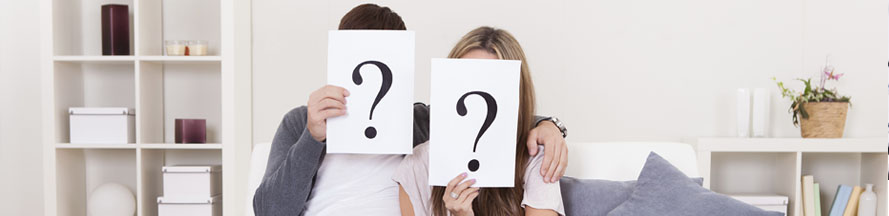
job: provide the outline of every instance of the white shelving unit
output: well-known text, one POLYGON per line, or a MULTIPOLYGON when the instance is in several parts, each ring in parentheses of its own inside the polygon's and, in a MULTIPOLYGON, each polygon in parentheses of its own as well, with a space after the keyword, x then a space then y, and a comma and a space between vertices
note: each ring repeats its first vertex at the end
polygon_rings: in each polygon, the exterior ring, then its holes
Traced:
POLYGON ((802 216, 801 193, 801 177, 805 175, 813 175, 816 183, 820 183, 822 212, 828 212, 839 184, 854 185, 873 184, 879 200, 878 215, 887 216, 887 167, 889 163, 887 159, 887 138, 817 139, 787 138, 699 138, 696 144, 701 175, 705 178, 704 186, 716 192, 726 194, 776 194, 790 197, 789 216, 802 216))
POLYGON ((250 73, 249 36, 236 32, 249 30, 249 3, 226 0, 41 0, 41 53, 43 97, 44 173, 45 216, 87 216, 87 199, 92 190, 104 183, 115 182, 127 186, 135 196, 138 216, 157 216, 156 198, 162 195, 161 167, 173 165, 223 165, 223 214, 238 215, 243 211, 246 165, 251 146, 250 73), (69 144, 68 107, 127 107, 136 109, 136 143, 106 144, 69 144), (131 56, 101 56, 101 4, 128 4, 130 16, 131 56), (202 118, 207 120, 207 144, 173 144, 173 123, 175 118, 202 118), (163 56, 164 39, 181 40, 205 40, 209 41, 208 56, 163 56))

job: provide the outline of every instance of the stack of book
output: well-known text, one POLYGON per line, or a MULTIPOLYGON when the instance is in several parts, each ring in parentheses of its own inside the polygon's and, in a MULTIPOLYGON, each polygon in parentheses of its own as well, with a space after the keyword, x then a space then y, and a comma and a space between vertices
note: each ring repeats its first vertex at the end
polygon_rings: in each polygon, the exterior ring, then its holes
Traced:
POLYGON ((854 216, 858 215, 858 208, 859 198, 864 190, 859 186, 839 185, 835 196, 829 211, 824 214, 821 211, 820 185, 814 182, 814 177, 810 175, 802 176, 802 190, 803 208, 804 216, 854 216))

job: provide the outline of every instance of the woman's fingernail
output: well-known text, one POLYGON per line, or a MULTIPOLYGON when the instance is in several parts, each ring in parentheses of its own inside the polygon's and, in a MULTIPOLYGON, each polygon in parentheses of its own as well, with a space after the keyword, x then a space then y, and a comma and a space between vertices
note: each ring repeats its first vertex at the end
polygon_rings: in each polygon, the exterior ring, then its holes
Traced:
POLYGON ((470 181, 473 183, 477 182, 476 181, 476 179, 471 179, 470 181))
POLYGON ((465 177, 468 175, 466 174, 468 173, 464 172, 460 174, 460 177, 465 177))

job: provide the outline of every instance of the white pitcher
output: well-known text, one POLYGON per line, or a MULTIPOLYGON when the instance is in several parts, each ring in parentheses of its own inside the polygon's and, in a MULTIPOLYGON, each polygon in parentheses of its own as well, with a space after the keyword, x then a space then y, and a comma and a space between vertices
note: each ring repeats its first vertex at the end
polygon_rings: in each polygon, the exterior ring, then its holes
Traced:
POLYGON ((873 190, 873 184, 866 184, 866 191, 861 194, 858 209, 858 216, 875 216, 876 214, 877 200, 877 196, 873 190))

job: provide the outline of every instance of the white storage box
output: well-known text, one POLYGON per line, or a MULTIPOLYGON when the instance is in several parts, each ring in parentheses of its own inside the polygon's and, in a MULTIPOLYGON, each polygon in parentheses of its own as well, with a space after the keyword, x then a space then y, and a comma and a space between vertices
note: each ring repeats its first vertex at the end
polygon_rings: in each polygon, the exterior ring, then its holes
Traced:
POLYGON ((69 108, 70 122, 69 126, 70 138, 70 143, 75 144, 118 144, 135 143, 135 113, 133 109, 118 107, 113 108, 109 107, 107 108, 69 108))
POLYGON ((789 200, 787 196, 775 195, 733 195, 731 197, 748 204, 755 206, 764 210, 771 211, 779 212, 787 215, 789 200))
POLYGON ((203 198, 215 196, 221 193, 221 166, 165 166, 162 168, 163 176, 163 188, 164 196, 169 198, 198 197, 203 197, 203 198))
POLYGON ((157 198, 158 208, 158 216, 221 216, 222 202, 221 196, 218 196, 206 198, 183 198, 166 196, 157 198))

